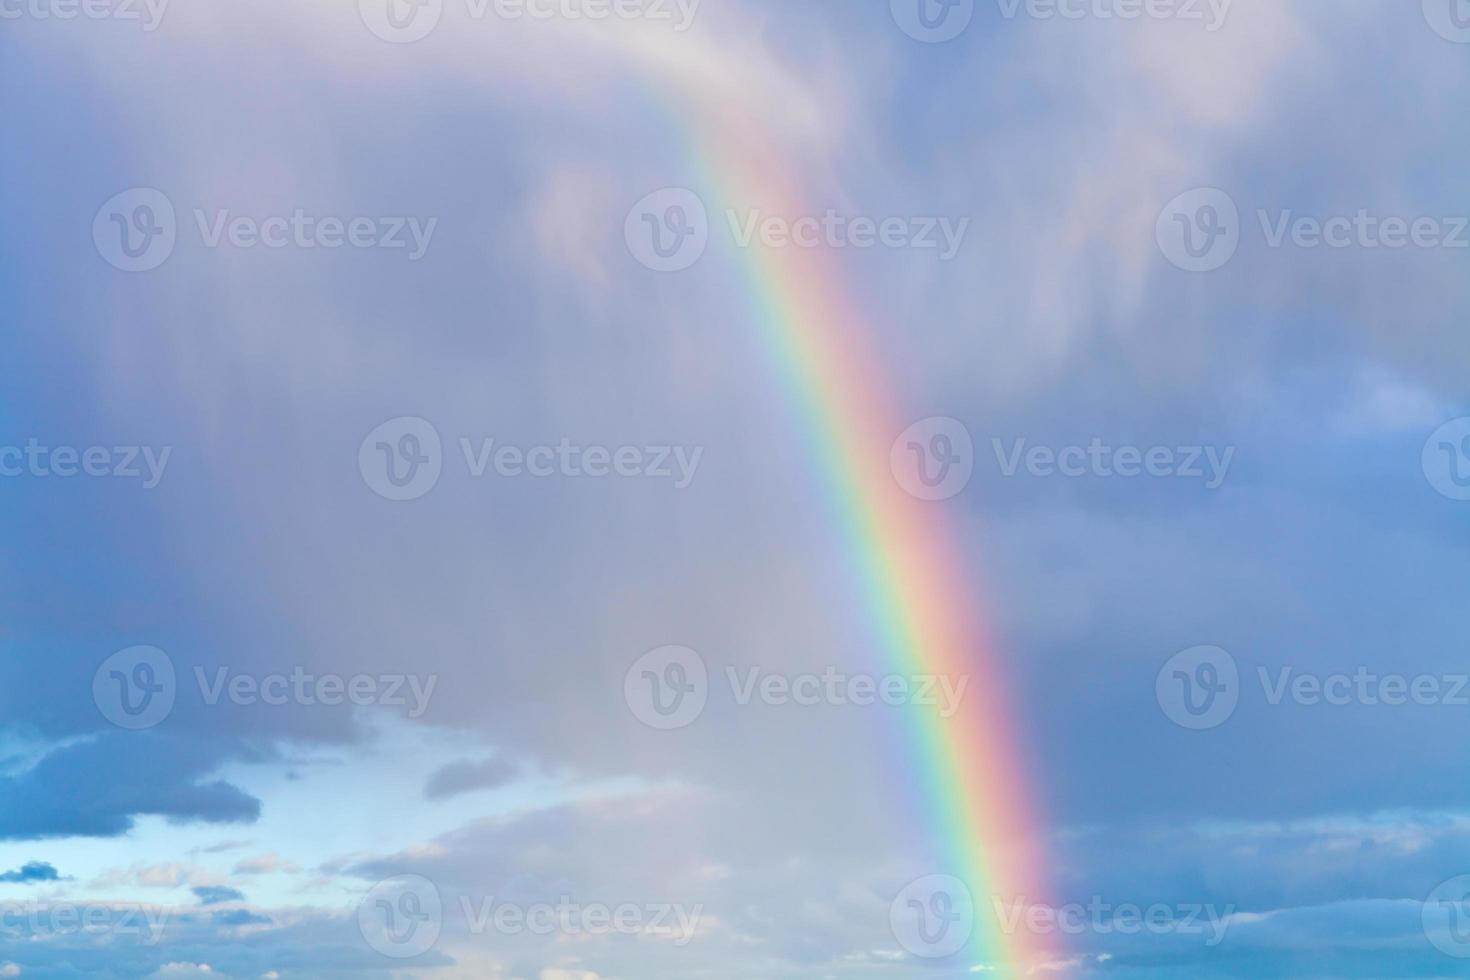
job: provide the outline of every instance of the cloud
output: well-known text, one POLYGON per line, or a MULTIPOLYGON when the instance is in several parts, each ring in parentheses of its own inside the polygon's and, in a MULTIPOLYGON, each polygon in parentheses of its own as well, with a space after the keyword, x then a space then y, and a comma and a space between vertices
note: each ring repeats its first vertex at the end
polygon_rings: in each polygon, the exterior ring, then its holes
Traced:
POLYGON ((232 909, 213 913, 211 918, 216 924, 227 927, 234 927, 250 925, 268 925, 273 921, 270 917, 256 913, 246 909, 232 909))
POLYGON ((242 860, 235 865, 233 873, 239 875, 258 875, 279 872, 293 874, 301 870, 299 866, 292 862, 282 860, 274 851, 242 860))
POLYGON ((126 868, 112 869, 98 876, 95 884, 100 887, 110 888, 125 885, 148 888, 176 888, 197 880, 207 881, 215 876, 196 865, 179 862, 160 862, 151 864, 136 864, 126 868))
POLYGON ((518 773, 518 766, 497 757, 479 762, 462 761, 449 764, 431 775, 425 787, 425 795, 431 799, 442 799, 476 790, 498 788, 510 782, 518 773))
POLYGON ((149 980, 184 980, 188 978, 217 977, 215 971, 207 964, 180 961, 163 964, 153 973, 149 975, 149 980))
POLYGON ((245 896, 241 891, 225 886, 207 885, 205 886, 196 886, 191 890, 200 900, 200 904, 204 906, 240 901, 244 901, 245 896))
POLYGON ((158 815, 183 823, 196 821, 214 823, 252 822, 260 815, 260 801, 228 782, 208 778, 220 761, 219 752, 238 754, 236 750, 158 734, 107 733, 85 741, 61 746, 21 774, 0 778, 0 838, 37 839, 70 836, 115 837, 126 833, 139 815, 158 815))
POLYGON ((52 882, 64 880, 53 866, 46 862, 28 862, 19 869, 0 873, 0 882, 9 883, 23 883, 52 882))

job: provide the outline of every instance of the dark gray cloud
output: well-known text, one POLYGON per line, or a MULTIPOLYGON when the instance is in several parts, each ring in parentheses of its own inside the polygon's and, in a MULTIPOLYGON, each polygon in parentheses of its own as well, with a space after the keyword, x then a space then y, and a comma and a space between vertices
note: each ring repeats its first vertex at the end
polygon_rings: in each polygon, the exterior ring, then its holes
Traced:
POLYGON ((480 789, 492 789, 505 785, 514 779, 520 770, 510 761, 497 757, 481 761, 462 761, 449 764, 431 775, 425 787, 425 795, 431 799, 440 799, 480 789))

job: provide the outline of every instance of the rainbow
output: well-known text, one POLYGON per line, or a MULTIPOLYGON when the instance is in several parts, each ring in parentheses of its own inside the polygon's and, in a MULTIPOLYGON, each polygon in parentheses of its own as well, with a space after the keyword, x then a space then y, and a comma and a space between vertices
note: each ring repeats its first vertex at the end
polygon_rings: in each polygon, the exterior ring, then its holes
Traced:
MULTIPOLYGON (((832 253, 822 249, 767 249, 755 241, 738 251, 752 313, 820 462, 818 468, 875 634, 893 672, 971 677, 962 709, 946 721, 937 711, 913 711, 904 728, 908 759, 917 769, 921 802, 930 816, 928 831, 946 867, 933 870, 964 880, 974 897, 975 937, 965 951, 985 976, 1019 976, 1045 965, 1052 976, 1061 965, 1046 937, 1004 928, 990 901, 1039 903, 1045 893, 1036 836, 1039 826, 1025 779, 1024 748, 1008 715, 1001 675, 990 650, 968 574, 949 545, 939 506, 912 497, 899 486, 889 468, 890 446, 908 425, 885 384, 860 315, 843 293, 841 272, 832 253)), ((735 126, 727 110, 718 117, 721 129, 703 134, 696 157, 704 176, 705 203, 736 208, 756 203, 767 213, 802 214, 788 167, 765 144, 757 121, 735 126)))

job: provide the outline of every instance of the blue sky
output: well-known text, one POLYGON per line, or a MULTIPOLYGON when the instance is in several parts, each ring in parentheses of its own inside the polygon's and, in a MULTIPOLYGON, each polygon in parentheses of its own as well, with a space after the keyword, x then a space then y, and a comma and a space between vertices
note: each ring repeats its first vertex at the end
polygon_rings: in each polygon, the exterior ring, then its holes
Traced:
POLYGON ((1470 575, 1470 231, 1463 98, 1470 69, 1470 6, 1459 0, 1165 2, 1134 18, 1129 2, 923 4, 944 40, 926 40, 917 1, 644 0, 594 20, 583 6, 427 2, 98 3, 71 19, 62 0, 0 4, 0 287, 5 370, 0 427, 0 976, 855 980, 986 975, 977 949, 929 957, 892 928, 890 906, 906 884, 934 871, 896 733, 922 705, 739 703, 728 677, 871 672, 877 657, 814 474, 815 448, 795 420, 735 273, 742 245, 691 153, 690 103, 753 117, 786 163, 801 200, 740 202, 782 222, 807 213, 965 227, 955 251, 826 241, 907 420, 955 419, 970 437, 968 483, 935 502, 993 630, 1041 808, 1051 906, 1085 911, 1036 977, 1384 979, 1470 976, 1470 883, 1465 597, 1470 575), (658 273, 628 236, 638 202, 667 187, 709 203, 706 251, 686 269, 658 273), (674 644, 708 667, 707 704, 689 725, 661 731, 635 703, 640 657, 674 644), (627 929, 486 927, 484 909, 537 910, 564 900, 632 915, 627 929), (408 957, 363 915, 422 910, 424 881, 440 904, 432 943, 408 957), (1229 712, 1191 714, 1176 685, 1223 677, 1229 712), (1121 476, 1117 450, 1166 450, 1168 473, 1121 476), (1070 475, 1025 453, 1084 460, 1094 444, 1111 455, 1070 475), (1158 909, 1159 928, 1119 927, 1125 904, 1158 909), (129 714, 147 682, 161 717, 129 714), (1211 246, 1192 259, 1179 228, 1211 246))

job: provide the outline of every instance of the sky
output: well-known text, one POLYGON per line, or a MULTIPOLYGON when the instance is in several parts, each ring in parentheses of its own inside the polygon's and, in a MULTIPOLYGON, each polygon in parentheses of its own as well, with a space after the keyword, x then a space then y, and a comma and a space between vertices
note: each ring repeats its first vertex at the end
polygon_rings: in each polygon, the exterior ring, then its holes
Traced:
POLYGON ((872 980, 990 976, 1375 980, 1470 976, 1470 669, 1464 624, 1470 569, 1470 200, 1463 94, 1470 82, 1470 4, 1462 0, 605 0, 0 0, 0 797, 0 977, 485 978, 492 980, 872 980), (1007 751, 1021 770, 1040 894, 976 894, 952 943, 902 917, 945 866, 911 725, 979 697, 1007 707, 1007 744, 965 743, 959 765, 1007 751), (899 676, 886 663, 823 468, 857 448, 860 468, 935 528, 954 559, 944 584, 985 622, 973 673, 899 676), (845 404, 891 406, 890 428, 846 444, 819 425, 774 336, 821 326, 837 340, 816 352, 845 404), (796 283, 819 267, 838 318, 780 325, 748 272, 753 256, 796 283), (983 919, 1048 955, 1000 965, 981 941, 983 919))

